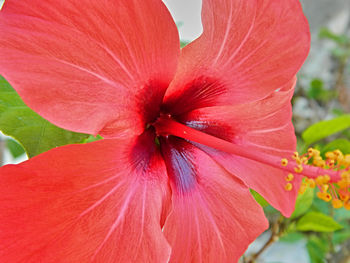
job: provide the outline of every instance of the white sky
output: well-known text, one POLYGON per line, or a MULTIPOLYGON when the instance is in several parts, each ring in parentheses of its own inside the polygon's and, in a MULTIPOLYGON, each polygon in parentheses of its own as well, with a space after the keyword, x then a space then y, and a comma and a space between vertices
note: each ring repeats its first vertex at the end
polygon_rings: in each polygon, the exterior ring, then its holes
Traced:
POLYGON ((201 16, 201 4, 202 0, 162 0, 166 5, 170 11, 176 23, 183 22, 182 26, 179 27, 180 37, 183 40, 188 40, 192 41, 200 35, 202 31, 201 19, 200 14, 201 16))

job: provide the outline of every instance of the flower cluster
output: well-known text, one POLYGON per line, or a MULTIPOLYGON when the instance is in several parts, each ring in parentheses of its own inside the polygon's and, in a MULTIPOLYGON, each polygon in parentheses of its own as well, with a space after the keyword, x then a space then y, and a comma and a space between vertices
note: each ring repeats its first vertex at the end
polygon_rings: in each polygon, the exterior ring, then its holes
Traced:
MULTIPOLYGON (((314 188, 316 187, 320 190, 317 193, 317 197, 327 202, 331 201, 333 208, 340 208, 344 206, 345 209, 350 210, 350 154, 345 155, 339 150, 330 151, 325 153, 325 160, 317 149, 309 148, 307 153, 301 156, 296 152, 291 158, 296 161, 297 166, 294 171, 301 174, 304 168, 304 167, 311 166, 319 167, 318 173, 314 175, 309 175, 301 184, 299 190, 300 194, 304 193, 307 187, 314 188)), ((287 183, 285 189, 289 191, 292 187, 291 182, 295 176, 290 172, 286 178, 287 183)), ((282 166, 286 166, 288 162, 287 159, 282 159, 282 166)))

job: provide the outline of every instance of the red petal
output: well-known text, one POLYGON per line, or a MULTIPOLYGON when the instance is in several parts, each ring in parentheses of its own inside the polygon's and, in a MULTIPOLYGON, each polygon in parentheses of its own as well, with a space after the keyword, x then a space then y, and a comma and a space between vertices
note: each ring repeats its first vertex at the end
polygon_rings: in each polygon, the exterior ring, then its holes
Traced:
POLYGON ((183 49, 180 58, 178 70, 174 80, 167 91, 165 100, 171 112, 177 114, 201 107, 239 103, 262 98, 284 85, 291 80, 300 68, 308 53, 310 44, 310 36, 307 22, 303 14, 299 1, 295 0, 203 0, 202 16, 204 31, 201 37, 183 49))
POLYGON ((11 165, 0 168, 0 186, 2 190, 0 196, 0 262, 17 263, 21 262, 32 263, 42 262, 49 263, 78 262, 122 263, 129 262, 167 262, 170 255, 170 248, 163 235, 160 223, 163 204, 168 196, 168 188, 165 167, 160 155, 140 151, 145 140, 136 142, 138 146, 131 152, 125 141, 115 140, 104 140, 85 145, 72 145, 55 149, 16 166, 11 165))
MULTIPOLYGON (((289 85, 289 87, 273 93, 265 99, 254 102, 232 106, 223 106, 202 108, 181 116, 181 121, 192 127, 242 146, 243 147, 248 146, 253 147, 262 154, 266 153, 278 156, 282 159, 285 157, 289 158, 295 150, 296 146, 296 140, 293 126, 291 122, 291 107, 290 100, 293 94, 293 85, 289 85)), ((292 191, 288 192, 284 190, 286 172, 260 163, 207 148, 202 148, 208 153, 226 169, 241 179, 251 188, 255 190, 265 197, 270 204, 287 216, 292 213, 294 206, 299 180, 294 181, 295 187, 292 191)))
POLYGON ((169 175, 172 176, 173 202, 173 209, 168 217, 164 227, 164 232, 172 248, 171 262, 237 262, 248 246, 261 232, 267 228, 267 221, 262 210, 253 199, 247 187, 238 179, 232 177, 203 152, 183 140, 169 137, 166 145, 162 147, 162 152, 170 154, 165 159, 169 175))
POLYGON ((62 0, 58 1, 52 0, 43 1, 39 0, 25 1, 7 0, 0 14, 0 72, 13 86, 28 105, 30 107, 47 119, 57 125, 70 130, 95 134, 99 132, 105 136, 112 136, 121 133, 127 134, 138 133, 143 130, 145 119, 152 119, 154 111, 158 111, 164 92, 175 73, 179 51, 178 33, 175 24, 164 4, 160 0, 78 1, 62 0), (145 117, 145 108, 149 111, 145 117))
POLYGON ((290 191, 286 191, 285 188, 286 183, 285 178, 288 173, 278 169, 253 161, 240 157, 229 155, 224 153, 212 152, 208 152, 214 160, 215 160, 227 170, 244 181, 248 186, 259 193, 274 207, 281 212, 284 216, 289 217, 294 210, 295 202, 300 184, 300 178, 296 177, 292 183, 294 188, 290 191))

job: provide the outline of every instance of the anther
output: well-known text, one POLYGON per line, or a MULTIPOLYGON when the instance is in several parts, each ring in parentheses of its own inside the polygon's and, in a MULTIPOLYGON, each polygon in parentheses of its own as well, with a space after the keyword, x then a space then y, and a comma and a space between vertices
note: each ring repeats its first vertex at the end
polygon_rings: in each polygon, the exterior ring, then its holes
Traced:
POLYGON ((285 158, 284 157, 281 161, 281 165, 283 166, 287 166, 288 164, 288 160, 285 158))
POLYGON ((299 194, 304 194, 307 188, 307 185, 304 181, 300 186, 299 190, 298 191, 299 194))
POLYGON ((293 185, 291 183, 287 183, 285 186, 285 190, 287 191, 291 191, 293 189, 293 185))
POLYGON ((324 175, 323 179, 324 177, 324 183, 328 183, 330 180, 330 176, 328 175, 324 175))
POLYGON ((319 185, 322 185, 324 182, 324 176, 320 175, 322 176, 318 176, 316 179, 316 183, 319 185))
POLYGON ((299 153, 298 152, 294 152, 292 156, 292 160, 293 158, 295 160, 299 158, 299 153))
POLYGON ((343 202, 341 200, 337 199, 333 199, 332 202, 332 206, 336 209, 338 209, 342 207, 343 206, 343 202))
POLYGON ((308 164, 308 158, 307 157, 303 157, 299 160, 301 160, 301 164, 306 164, 304 165, 308 164))
POLYGON ((318 198, 327 202, 329 202, 332 198, 330 194, 325 192, 317 192, 317 196, 318 198))
POLYGON ((349 195, 344 195, 346 194, 339 193, 339 196, 340 200, 344 201, 345 202, 349 200, 350 199, 349 195))
POLYGON ((316 184, 314 179, 308 179, 307 177, 306 182, 307 182, 309 187, 311 188, 315 188, 316 184))
POLYGON ((308 151, 309 158, 310 157, 312 157, 314 152, 314 149, 313 148, 309 148, 308 151))
POLYGON ((344 208, 348 210, 350 210, 350 200, 346 201, 344 204, 344 208))
POLYGON ((329 185, 327 184, 323 184, 321 187, 322 192, 327 192, 329 188, 329 185))
POLYGON ((327 159, 334 160, 336 159, 336 154, 335 156, 334 152, 327 152, 325 155, 327 159))
POLYGON ((298 165, 298 166, 294 168, 294 171, 297 173, 301 173, 303 170, 303 168, 301 164, 298 165))
POLYGON ((332 152, 337 156, 337 157, 343 155, 342 152, 338 149, 332 152))
POLYGON ((294 175, 291 173, 290 173, 286 176, 285 180, 289 182, 293 180, 294 179, 294 175))

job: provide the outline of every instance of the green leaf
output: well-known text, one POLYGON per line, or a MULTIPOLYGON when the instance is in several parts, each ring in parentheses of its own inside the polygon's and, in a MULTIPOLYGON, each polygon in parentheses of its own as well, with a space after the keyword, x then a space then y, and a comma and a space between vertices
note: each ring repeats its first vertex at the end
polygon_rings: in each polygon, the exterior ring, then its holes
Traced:
POLYGON ((336 222, 333 218, 326 215, 322 213, 316 212, 310 212, 306 214, 298 221, 296 226, 297 230, 302 231, 306 231, 325 232, 332 232, 343 228, 343 226, 336 222))
POLYGON ((326 102, 336 96, 336 92, 333 90, 328 90, 324 89, 324 84, 322 80, 317 78, 316 78, 312 80, 310 84, 310 88, 307 91, 307 96, 312 99, 318 100, 326 102))
POLYGON ((297 242, 303 239, 304 237, 304 235, 302 233, 298 232, 291 232, 293 233, 289 233, 283 236, 279 239, 280 242, 293 243, 297 242))
POLYGON ((332 51, 332 55, 340 59, 342 59, 346 60, 346 58, 350 56, 350 50, 346 48, 336 47, 338 48, 333 49, 332 51))
POLYGON ((191 42, 182 40, 181 42, 180 40, 180 47, 182 48, 189 44, 191 42))
POLYGON ((12 139, 7 139, 6 142, 6 146, 9 151, 14 159, 24 154, 25 152, 25 151, 21 145, 19 143, 12 139))
POLYGON ((350 239, 350 228, 349 230, 341 231, 334 233, 333 238, 334 245, 335 244, 340 244, 350 239))
POLYGON ((312 188, 307 188, 307 189, 303 194, 299 194, 296 201, 295 209, 293 213, 290 218, 292 219, 300 216, 307 212, 308 210, 311 206, 313 202, 314 196, 314 189, 312 188))
POLYGON ((331 120, 323 121, 316 123, 312 125, 303 132, 302 137, 304 141, 308 144, 311 144, 338 132, 342 131, 350 127, 350 114, 346 114, 339 117, 337 117, 331 120))
POLYGON ((340 108, 333 108, 331 111, 331 113, 335 115, 336 116, 340 116, 344 114, 344 110, 340 108))
POLYGON ((252 189, 250 189, 251 194, 252 194, 255 199, 263 208, 269 205, 269 203, 258 193, 252 189))
POLYGON ((22 144, 28 156, 32 157, 56 147, 68 144, 79 143, 84 139, 89 137, 89 135, 85 134, 71 132, 60 128, 52 124, 27 107, 15 91, 4 78, 0 76, 0 130, 5 134, 14 138, 22 144))
POLYGON ((96 137, 92 135, 90 135, 90 136, 82 141, 82 143, 88 143, 96 141, 103 139, 103 137, 99 135, 96 136, 96 137))
POLYGON ((328 214, 330 210, 331 204, 322 200, 318 198, 314 198, 313 203, 310 209, 310 210, 318 212, 325 214, 328 214))
POLYGON ((327 243, 322 240, 319 238, 314 236, 309 239, 307 243, 307 249, 310 257, 310 261, 313 263, 325 263, 325 257, 327 250, 327 243))
POLYGON ((176 25, 178 29, 184 25, 184 22, 183 21, 179 21, 175 23, 177 24, 176 25))
POLYGON ((345 35, 339 35, 334 33, 328 29, 326 28, 321 28, 319 33, 319 37, 322 38, 324 38, 332 40, 338 44, 341 45, 347 45, 350 41, 349 37, 345 35))
POLYGON ((322 97, 323 92, 325 91, 323 87, 324 85, 322 80, 320 79, 313 79, 310 84, 310 87, 307 92, 308 97, 314 99, 320 99, 318 98, 322 97))
POLYGON ((337 139, 329 143, 322 149, 322 153, 325 153, 329 151, 333 151, 338 149, 344 154, 349 154, 350 152, 350 141, 345 139, 337 139))
MULTIPOLYGON (((350 223, 350 214, 349 210, 345 209, 334 209, 334 217, 338 222, 345 221, 349 221, 350 223)), ((347 226, 350 230, 350 224, 347 224, 347 226)))

